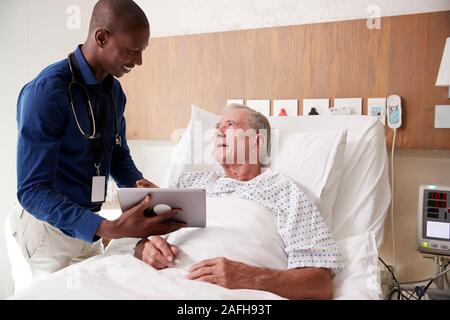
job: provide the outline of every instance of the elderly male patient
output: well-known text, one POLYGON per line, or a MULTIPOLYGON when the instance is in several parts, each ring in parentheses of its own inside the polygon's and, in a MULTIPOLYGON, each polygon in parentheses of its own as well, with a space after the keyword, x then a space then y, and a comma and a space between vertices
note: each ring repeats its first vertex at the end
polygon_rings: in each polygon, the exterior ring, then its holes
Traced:
MULTIPOLYGON (((217 131, 214 157, 222 166, 224 172, 190 172, 181 176, 176 186, 180 188, 205 188, 208 197, 239 197, 262 205, 276 216, 278 232, 282 239, 288 260, 287 270, 276 270, 251 266, 237 261, 228 260, 227 257, 218 257, 202 261, 192 266, 187 277, 192 280, 204 281, 232 289, 251 289, 268 291, 289 299, 332 299, 332 280, 333 274, 343 268, 343 262, 339 250, 318 210, 295 182, 280 174, 276 174, 269 170, 262 172, 261 160, 266 150, 270 150, 270 124, 265 116, 243 105, 230 105, 225 109, 221 118, 216 126, 217 131), (244 152, 239 153, 239 148, 242 144, 244 152)), ((160 236, 140 240, 135 249, 135 256, 157 269, 161 269, 174 266, 173 261, 179 250, 160 236)))

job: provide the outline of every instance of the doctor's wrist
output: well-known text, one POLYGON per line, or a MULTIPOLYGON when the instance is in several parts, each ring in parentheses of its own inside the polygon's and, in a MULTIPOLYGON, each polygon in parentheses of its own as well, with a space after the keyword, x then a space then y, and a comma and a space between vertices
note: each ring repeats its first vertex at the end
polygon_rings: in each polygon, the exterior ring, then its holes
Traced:
POLYGON ((116 231, 115 233, 116 229, 114 222, 115 221, 103 220, 97 230, 96 235, 102 238, 111 239, 115 239, 117 238, 116 231))

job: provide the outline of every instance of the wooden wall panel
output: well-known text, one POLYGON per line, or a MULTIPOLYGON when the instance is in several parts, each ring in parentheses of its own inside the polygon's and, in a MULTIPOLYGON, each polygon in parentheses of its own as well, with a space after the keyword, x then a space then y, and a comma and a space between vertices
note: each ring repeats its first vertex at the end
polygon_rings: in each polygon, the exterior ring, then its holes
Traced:
MULTIPOLYGON (((263 99, 315 98, 364 97, 363 114, 367 113, 367 97, 385 97, 391 94, 399 94, 403 100, 405 125, 398 133, 398 146, 402 148, 429 149, 450 149, 450 129, 434 129, 434 105, 439 104, 450 104, 445 88, 434 87, 446 37, 450 36, 450 11, 382 18, 380 30, 369 30, 366 25, 366 20, 359 20, 228 32, 152 39, 149 47, 144 54, 144 64, 121 81, 128 98, 127 112, 128 136, 132 139, 169 139, 172 131, 177 128, 184 128, 188 122, 191 104, 196 104, 215 113, 224 108, 227 98, 263 99)), ((387 140, 391 138, 391 131, 387 129, 387 140)))

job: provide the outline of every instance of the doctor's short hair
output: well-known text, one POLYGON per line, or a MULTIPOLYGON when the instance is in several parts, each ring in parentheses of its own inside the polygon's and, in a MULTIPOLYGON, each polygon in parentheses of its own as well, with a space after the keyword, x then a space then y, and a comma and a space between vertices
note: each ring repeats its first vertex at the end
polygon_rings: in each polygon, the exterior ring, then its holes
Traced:
POLYGON ((245 110, 247 114, 247 120, 250 128, 254 129, 258 133, 262 133, 265 137, 266 142, 265 149, 263 149, 267 156, 270 156, 271 146, 271 129, 270 124, 266 116, 259 112, 245 105, 236 103, 232 103, 227 105, 221 114, 224 114, 235 109, 245 110))

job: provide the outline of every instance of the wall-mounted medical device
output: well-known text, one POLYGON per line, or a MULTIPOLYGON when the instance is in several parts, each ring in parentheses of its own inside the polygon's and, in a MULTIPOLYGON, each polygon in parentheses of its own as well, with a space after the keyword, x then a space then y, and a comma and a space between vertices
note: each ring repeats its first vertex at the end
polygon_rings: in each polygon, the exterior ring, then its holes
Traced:
POLYGON ((417 215, 417 229, 418 251, 425 253, 431 253, 450 256, 450 187, 431 185, 421 185, 419 189, 419 197, 417 215))
POLYGON ((402 123, 402 115, 401 98, 397 95, 390 95, 387 99, 387 104, 386 111, 388 126, 393 129, 397 129, 401 127, 402 123))

